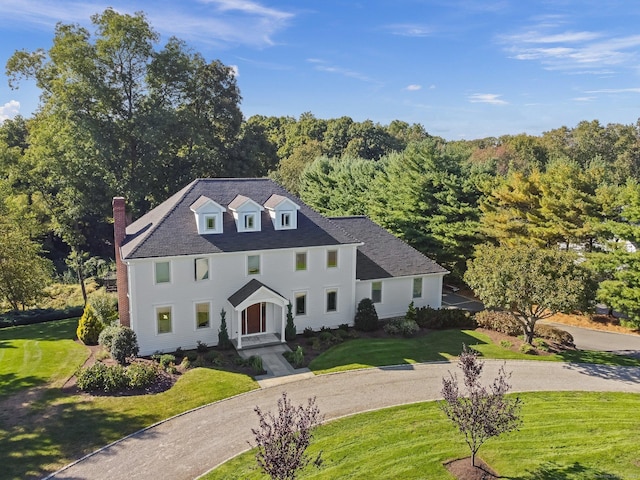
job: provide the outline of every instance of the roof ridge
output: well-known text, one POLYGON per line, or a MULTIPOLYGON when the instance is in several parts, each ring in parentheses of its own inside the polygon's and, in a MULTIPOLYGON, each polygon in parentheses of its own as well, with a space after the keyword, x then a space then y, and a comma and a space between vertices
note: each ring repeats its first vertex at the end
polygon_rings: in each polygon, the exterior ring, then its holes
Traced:
MULTIPOLYGON (((148 241, 152 234, 178 206, 183 201, 187 194, 193 190, 195 186, 201 179, 196 179, 184 187, 159 205, 159 206, 165 203, 169 203, 176 196, 176 200, 171 208, 167 210, 145 235, 141 242, 136 245, 127 255, 128 256, 134 255, 136 251, 148 241)), ((144 214, 143 216, 139 218, 144 218, 144 214)))

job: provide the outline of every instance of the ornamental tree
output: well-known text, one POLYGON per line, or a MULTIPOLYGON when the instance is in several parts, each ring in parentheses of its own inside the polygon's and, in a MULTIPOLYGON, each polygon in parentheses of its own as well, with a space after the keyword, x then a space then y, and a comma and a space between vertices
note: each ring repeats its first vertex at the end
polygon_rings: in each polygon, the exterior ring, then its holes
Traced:
POLYGON ((510 390, 510 385, 506 382, 510 375, 505 372, 504 365, 499 369, 498 375, 493 381, 489 388, 482 385, 480 379, 484 363, 478 360, 477 352, 465 346, 459 358, 458 365, 463 373, 464 392, 459 391, 457 375, 449 373, 449 378, 443 378, 442 394, 445 400, 438 405, 464 436, 466 442, 470 449, 472 465, 475 466, 475 458, 478 451, 484 442, 490 438, 518 429, 522 422, 520 417, 521 401, 518 397, 507 397, 506 393, 510 390))
MULTIPOLYGON (((315 401, 315 397, 308 399, 307 405, 293 406, 285 391, 278 401, 278 412, 276 416, 270 412, 264 413, 258 406, 254 410, 259 418, 259 427, 252 430, 257 448, 256 459, 261 469, 274 480, 291 480, 295 479, 299 471, 306 467, 311 461, 306 451, 312 440, 312 429, 322 422, 323 418, 315 401)), ((321 463, 321 451, 313 462, 318 467, 321 463)))
POLYGON ((534 327, 538 320, 548 318, 557 313, 588 309, 593 301, 595 294, 595 283, 592 279, 588 270, 579 263, 577 256, 572 252, 540 248, 525 245, 509 247, 501 246, 482 245, 477 248, 474 259, 470 260, 464 279, 487 308, 495 308, 510 311, 520 324, 527 342, 531 344, 534 337, 534 327))

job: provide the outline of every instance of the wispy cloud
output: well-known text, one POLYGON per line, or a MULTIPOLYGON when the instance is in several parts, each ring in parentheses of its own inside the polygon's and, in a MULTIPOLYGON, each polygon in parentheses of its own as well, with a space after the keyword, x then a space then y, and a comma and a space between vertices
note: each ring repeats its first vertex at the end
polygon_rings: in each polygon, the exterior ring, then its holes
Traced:
POLYGON ((0 123, 8 119, 15 117, 19 113, 20 105, 19 101, 11 100, 0 107, 0 123))
POLYGON ((584 97, 577 97, 573 98, 573 101, 584 103, 590 102, 596 99, 596 97, 594 96, 586 96, 584 97))
POLYGON ((328 73, 336 74, 355 79, 365 82, 375 84, 379 84, 380 82, 362 73, 343 67, 332 65, 328 62, 317 58, 310 58, 306 60, 313 64, 315 70, 328 73))
POLYGON ((484 93, 477 93, 475 94, 469 95, 468 100, 472 103, 486 103, 496 105, 505 105, 509 103, 499 97, 503 96, 498 94, 484 93))
POLYGON ((499 37, 499 41, 505 45, 505 49, 514 59, 526 61, 538 61, 548 70, 557 70, 569 73, 583 73, 600 74, 604 71, 609 72, 616 67, 631 67, 637 65, 638 50, 640 46, 640 35, 616 36, 607 32, 566 30, 561 18, 555 17, 551 19, 545 19, 536 25, 521 32, 499 37))
MULTIPOLYGON (((262 47, 275 44, 275 36, 286 27, 295 18, 295 14, 286 10, 268 7, 257 1, 241 0, 184 0, 180 2, 173 2, 165 0, 156 0, 145 5, 144 11, 152 27, 161 33, 163 37, 176 36, 187 41, 222 47, 229 44, 262 47)), ((52 29, 56 23, 77 23, 91 28, 90 16, 111 7, 118 12, 132 14, 141 9, 123 0, 116 0, 105 2, 59 0, 53 2, 46 0, 1 0, 0 5, 0 25, 8 21, 21 24, 26 28, 52 29)))
POLYGON ((429 36, 433 34, 434 30, 433 28, 427 25, 417 24, 392 24, 382 27, 387 31, 394 35, 410 37, 425 37, 429 36))
POLYGON ((633 93, 640 93, 640 87, 635 87, 631 88, 609 89, 604 89, 587 91, 584 93, 591 94, 610 94, 633 93))
POLYGON ((422 89, 422 86, 417 84, 411 84, 406 87, 405 86, 405 90, 410 91, 418 91, 422 89))

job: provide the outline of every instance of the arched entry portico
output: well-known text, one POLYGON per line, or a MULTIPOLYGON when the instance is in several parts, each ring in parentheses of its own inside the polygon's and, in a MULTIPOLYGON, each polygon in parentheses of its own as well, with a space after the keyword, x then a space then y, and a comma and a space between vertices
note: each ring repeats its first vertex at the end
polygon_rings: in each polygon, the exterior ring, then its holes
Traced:
POLYGON ((286 310, 289 300, 257 280, 253 279, 228 298, 233 309, 231 322, 230 337, 240 351, 243 347, 243 337, 245 338, 267 333, 273 333, 283 343, 285 342, 286 310))

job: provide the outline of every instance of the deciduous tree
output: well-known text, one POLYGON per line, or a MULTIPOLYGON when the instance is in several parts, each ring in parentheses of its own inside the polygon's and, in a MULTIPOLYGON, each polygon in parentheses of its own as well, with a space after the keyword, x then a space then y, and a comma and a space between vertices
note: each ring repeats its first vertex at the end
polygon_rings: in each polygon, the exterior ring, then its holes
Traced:
POLYGON ((579 263, 575 253, 524 245, 518 246, 501 246, 481 245, 476 249, 474 258, 468 262, 468 268, 463 278, 487 308, 496 308, 510 311, 520 323, 527 342, 531 344, 534 337, 534 328, 537 321, 551 316, 559 312, 568 312, 588 309, 592 303, 595 295, 595 285, 588 270, 579 263))
POLYGON ((449 373, 449 378, 443 378, 442 394, 445 400, 438 405, 464 436, 466 442, 470 449, 472 465, 475 466, 475 460, 477 452, 485 441, 493 437, 518 429, 522 422, 520 416, 521 402, 519 397, 506 397, 510 387, 507 381, 509 376, 502 365, 497 375, 488 389, 480 381, 484 363, 478 360, 477 353, 464 346, 458 364, 463 374, 464 392, 459 390, 457 375, 449 373))
MULTIPOLYGON (((311 460, 306 451, 311 443, 313 436, 312 430, 324 420, 314 398, 309 398, 306 406, 304 405, 294 406, 285 391, 278 401, 278 411, 275 415, 270 412, 265 413, 258 407, 254 408, 259 418, 259 427, 252 430, 257 448, 256 459, 261 469, 274 480, 294 480, 298 473, 309 464, 311 460)), ((313 462, 318 467, 321 463, 321 451, 313 462)))

